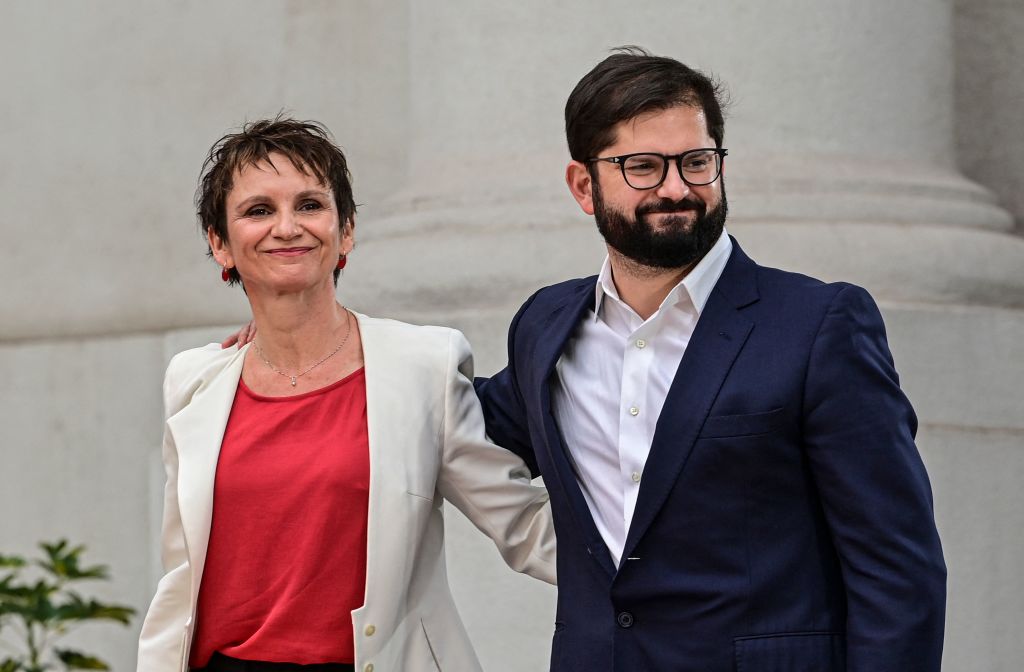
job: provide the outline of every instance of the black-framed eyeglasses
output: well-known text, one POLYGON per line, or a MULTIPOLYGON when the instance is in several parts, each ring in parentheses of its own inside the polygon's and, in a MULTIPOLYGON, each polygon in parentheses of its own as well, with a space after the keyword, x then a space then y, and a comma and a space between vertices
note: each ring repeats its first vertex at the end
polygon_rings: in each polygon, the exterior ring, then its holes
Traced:
POLYGON ((697 148, 675 155, 666 155, 648 152, 628 154, 610 157, 600 157, 589 159, 588 163, 603 161, 618 165, 627 184, 634 189, 645 190, 657 188, 663 183, 667 175, 670 161, 674 161, 682 180, 690 186, 704 186, 712 183, 720 177, 723 158, 728 154, 728 149, 718 148, 697 148))

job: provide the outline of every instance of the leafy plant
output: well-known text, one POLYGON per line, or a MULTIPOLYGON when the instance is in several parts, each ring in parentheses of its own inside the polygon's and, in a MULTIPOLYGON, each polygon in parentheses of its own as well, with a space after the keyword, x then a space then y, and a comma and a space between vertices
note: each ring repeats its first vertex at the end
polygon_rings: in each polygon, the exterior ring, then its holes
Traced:
POLYGON ((105 580, 109 579, 107 567, 100 565, 84 567, 79 564, 85 546, 70 547, 65 539, 54 543, 41 543, 42 557, 28 561, 22 557, 0 555, 0 645, 13 654, 0 661, 0 672, 44 672, 55 669, 72 670, 110 670, 109 666, 101 659, 75 650, 58 648, 55 643, 76 626, 87 621, 106 620, 127 625, 135 610, 127 606, 102 603, 94 599, 88 599, 71 589, 70 585, 87 580, 105 580), (4 636, 11 633, 18 644, 13 644, 4 636))

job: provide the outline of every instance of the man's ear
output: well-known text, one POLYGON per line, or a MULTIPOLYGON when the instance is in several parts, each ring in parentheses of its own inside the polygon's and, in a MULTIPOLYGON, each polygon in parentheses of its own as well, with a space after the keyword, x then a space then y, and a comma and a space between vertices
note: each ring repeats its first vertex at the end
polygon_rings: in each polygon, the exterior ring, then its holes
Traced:
POLYGON ((226 244, 215 231, 212 227, 207 230, 207 238, 210 249, 216 262, 223 268, 233 268, 235 265, 230 250, 226 244))
POLYGON ((587 166, 583 162, 573 161, 567 165, 565 179, 571 193, 584 212, 589 215, 594 215, 593 194, 593 185, 591 176, 587 166))

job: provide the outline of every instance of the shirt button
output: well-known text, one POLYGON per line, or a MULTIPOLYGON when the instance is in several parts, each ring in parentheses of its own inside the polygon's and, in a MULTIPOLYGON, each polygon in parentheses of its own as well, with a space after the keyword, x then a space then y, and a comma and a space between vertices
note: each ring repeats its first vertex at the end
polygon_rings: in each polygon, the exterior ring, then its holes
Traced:
POLYGON ((641 349, 645 347, 647 342, 643 339, 638 339, 634 342, 636 347, 641 349))
POLYGON ((639 408, 638 408, 634 406, 629 409, 629 412, 631 416, 636 416, 640 413, 639 408))
POLYGON ((376 630, 374 625, 370 624, 372 625, 368 625, 365 629, 365 635, 369 637, 374 635, 376 630))
POLYGON ((373 672, 374 668, 374 666, 371 662, 364 667, 364 672, 373 672))
POLYGON ((633 481, 638 483, 641 479, 641 474, 638 472, 634 471, 631 476, 633 481))
POLYGON ((634 622, 634 616, 629 612, 625 611, 619 613, 616 619, 618 625, 622 628, 629 628, 633 626, 634 622))

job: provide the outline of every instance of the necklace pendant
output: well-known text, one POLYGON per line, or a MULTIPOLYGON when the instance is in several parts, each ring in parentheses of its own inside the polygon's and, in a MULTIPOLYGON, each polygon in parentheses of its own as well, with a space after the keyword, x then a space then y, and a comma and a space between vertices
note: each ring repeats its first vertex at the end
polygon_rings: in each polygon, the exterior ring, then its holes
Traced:
POLYGON ((297 377, 295 376, 290 376, 290 380, 292 388, 293 387, 295 387, 297 383, 297 377))

